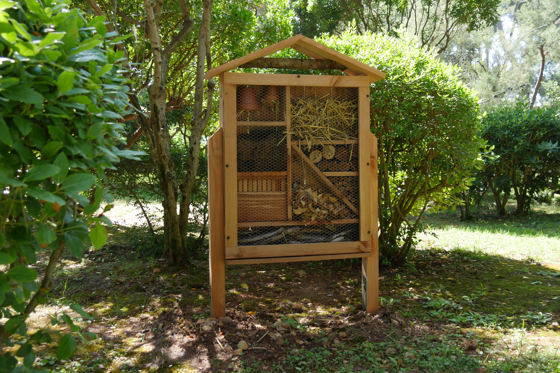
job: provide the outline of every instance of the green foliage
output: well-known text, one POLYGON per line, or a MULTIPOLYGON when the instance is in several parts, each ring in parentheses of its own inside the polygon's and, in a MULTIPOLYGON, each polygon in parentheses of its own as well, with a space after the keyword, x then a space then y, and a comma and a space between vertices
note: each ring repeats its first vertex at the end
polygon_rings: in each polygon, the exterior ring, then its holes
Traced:
POLYGON ((343 5, 339 1, 333 0, 317 0, 313 1, 305 0, 295 0, 291 2, 291 7, 293 8, 295 15, 292 19, 294 34, 302 34, 308 37, 312 38, 326 34, 333 34, 345 21, 343 5))
POLYGON ((476 95, 461 82, 457 76, 458 70, 454 67, 438 61, 433 52, 426 52, 417 48, 412 38, 404 36, 400 39, 373 34, 357 35, 347 33, 340 37, 323 38, 319 41, 340 52, 385 72, 386 78, 372 85, 370 94, 371 106, 371 129, 378 139, 379 155, 380 234, 380 252, 386 264, 402 265, 414 241, 414 237, 419 228, 420 219, 428 203, 435 201, 433 208, 457 203, 456 194, 466 189, 473 179, 469 173, 479 160, 478 152, 483 145, 477 134, 480 122, 476 95))
POLYGON ((482 135, 494 149, 495 158, 488 159, 484 171, 491 188, 495 194, 504 193, 506 198, 513 189, 517 202, 517 213, 527 212, 530 207, 532 200, 545 190, 558 188, 560 175, 560 117, 555 109, 542 107, 530 109, 522 105, 518 105, 512 108, 508 107, 498 108, 486 115, 483 120, 482 135))
MULTIPOLYGON (((0 356, 0 372, 21 371, 15 356, 22 358, 26 369, 34 365, 33 345, 51 342, 49 326, 27 335, 26 320, 38 304, 47 302, 52 285, 52 275, 64 248, 68 247, 77 258, 81 258, 85 243, 91 241, 97 249, 107 240, 107 231, 103 225, 111 222, 102 215, 95 215, 103 200, 111 201, 103 189, 104 170, 119 160, 119 156, 133 156, 133 152, 121 151, 114 145, 122 126, 115 122, 126 107, 126 79, 119 74, 116 65, 123 57, 123 51, 114 51, 115 40, 111 41, 102 16, 87 22, 78 10, 69 10, 67 1, 47 0, 40 2, 29 0, 22 2, 7 0, 0 4, 0 186, 0 222, 0 312, 5 321, 0 326, 0 345, 5 353, 0 356), (36 282, 39 273, 33 268, 38 250, 50 250, 50 260, 40 284, 36 282), (15 347, 9 353, 3 346, 15 347)), ((57 355, 59 359, 67 359, 75 348, 76 340, 69 334, 60 339, 57 355)), ((65 323, 85 341, 86 336, 67 314, 52 318, 51 325, 65 323)), ((83 317, 88 315, 77 304, 70 307, 83 317)))
POLYGON ((498 8, 500 4, 500 0, 454 0, 450 1, 434 0, 429 1, 419 0, 363 0, 359 1, 349 0, 293 0, 291 4, 296 16, 292 21, 295 32, 311 37, 319 36, 323 34, 331 34, 350 29, 362 34, 369 32, 383 34, 397 37, 404 30, 414 36, 418 47, 436 48, 440 52, 446 50, 450 45, 450 41, 463 31, 471 31, 494 25, 498 20, 498 8))
POLYGON ((530 0, 521 2, 513 1, 503 2, 499 9, 499 22, 494 22, 484 29, 468 33, 462 33, 455 36, 450 46, 441 56, 450 63, 459 65, 462 70, 461 75, 465 82, 479 93, 481 107, 490 109, 497 105, 515 106, 517 102, 529 102, 536 87, 542 63, 544 63, 544 76, 539 90, 537 104, 547 105, 559 102, 557 84, 560 80, 558 65, 559 46, 557 42, 560 29, 558 17, 559 0, 530 0), (540 49, 542 45, 544 52, 544 62, 540 49))

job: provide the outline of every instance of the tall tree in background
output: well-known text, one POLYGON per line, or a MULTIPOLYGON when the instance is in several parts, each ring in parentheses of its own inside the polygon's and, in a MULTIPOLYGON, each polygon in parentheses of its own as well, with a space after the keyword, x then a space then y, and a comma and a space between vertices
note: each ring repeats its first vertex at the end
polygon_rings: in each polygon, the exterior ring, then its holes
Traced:
POLYGON ((338 34, 345 26, 344 8, 339 0, 292 0, 290 3, 294 13, 294 17, 292 20, 293 30, 294 34, 302 34, 308 37, 313 38, 317 37, 323 34, 338 34))
POLYGON ((415 36, 419 47, 433 47, 440 53, 447 49, 452 39, 462 32, 468 32, 493 25, 498 21, 498 7, 501 0, 398 0, 343 0, 339 1, 327 0, 310 1, 306 0, 291 1, 297 18, 294 28, 309 36, 316 36, 325 32, 331 34, 337 30, 355 26, 357 32, 361 34, 368 32, 380 33, 396 36, 402 28, 415 36))
POLYGON ((555 0, 522 0, 504 3, 504 10, 501 16, 501 21, 493 27, 456 38, 454 46, 444 53, 442 57, 449 62, 459 65, 463 71, 463 79, 479 92, 482 106, 487 107, 503 104, 512 106, 521 100, 530 106, 555 102, 560 74, 557 65, 560 54, 558 39, 560 32, 560 0, 555 0))

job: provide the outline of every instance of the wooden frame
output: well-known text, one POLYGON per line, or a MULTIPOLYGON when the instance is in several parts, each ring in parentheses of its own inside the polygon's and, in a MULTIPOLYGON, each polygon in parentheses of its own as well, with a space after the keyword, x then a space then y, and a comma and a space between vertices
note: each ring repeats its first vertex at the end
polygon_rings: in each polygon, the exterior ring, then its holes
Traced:
POLYGON ((225 316, 225 265, 240 265, 305 261, 319 261, 352 258, 362 258, 364 308, 368 312, 375 312, 379 308, 378 289, 377 141, 369 129, 370 102, 369 97, 370 82, 384 78, 384 74, 311 40, 299 35, 209 71, 207 77, 220 75, 220 129, 209 139, 208 150, 209 203, 210 217, 210 276, 212 317, 225 316), (343 87, 356 89, 358 106, 358 140, 337 140, 324 142, 335 145, 349 145, 358 144, 358 163, 352 171, 320 171, 301 149, 309 144, 299 141, 292 141, 291 135, 290 98, 292 94, 290 87, 343 87), (326 189, 356 215, 329 221, 301 221, 292 216, 292 157, 300 158, 302 163, 326 189), (238 172, 237 145, 240 127, 261 128, 285 127, 287 134, 285 138, 287 159, 286 172, 279 169, 262 172, 238 172), (259 58, 285 47, 291 47, 314 58, 327 58, 350 67, 346 72, 351 76, 231 73, 227 71, 255 58, 259 58), (356 225, 359 229, 359 240, 355 241, 308 243, 253 243, 249 246, 239 245, 239 241, 247 243, 247 229, 263 227, 293 227, 315 225, 356 225), (285 110, 281 121, 254 120, 240 121, 237 115, 237 85, 248 86, 274 86, 285 87, 285 102, 280 101, 281 110, 285 110), (358 200, 354 203, 345 197, 329 179, 337 177, 358 178, 358 200), (269 214, 260 220, 256 218, 262 203, 268 212, 280 205, 287 210, 279 214, 269 214), (239 215, 241 208, 245 209, 243 215, 239 215), (242 234, 242 239, 238 240, 238 234, 242 234))

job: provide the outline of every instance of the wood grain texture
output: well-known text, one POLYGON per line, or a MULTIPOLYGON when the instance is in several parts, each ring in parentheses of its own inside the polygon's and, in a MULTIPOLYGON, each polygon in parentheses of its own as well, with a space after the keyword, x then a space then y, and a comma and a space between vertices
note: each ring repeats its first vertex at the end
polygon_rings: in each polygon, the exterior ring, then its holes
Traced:
POLYGON ((347 242, 325 243, 303 244, 270 245, 254 246, 226 247, 226 259, 270 258, 277 257, 288 257, 299 256, 322 255, 343 254, 356 253, 366 253, 371 252, 371 240, 364 242, 347 242))
POLYGON ((351 76, 332 76, 285 74, 263 74, 241 73, 225 73, 225 84, 242 85, 266 85, 289 86, 330 87, 354 87, 365 86, 369 87, 369 81, 367 77, 359 76, 349 77, 351 76))
POLYGON ((225 238, 223 229, 225 222, 224 199, 223 147, 223 129, 219 128, 210 138, 208 142, 208 176, 209 220, 209 247, 211 302, 211 311, 213 317, 221 317, 225 316, 225 238))
POLYGON ((378 214, 379 209, 378 188, 378 154, 377 137, 370 133, 371 150, 370 161, 371 186, 372 204, 372 233, 371 237, 372 243, 372 250, 373 256, 368 259, 368 265, 370 265, 372 284, 369 285, 371 289, 371 301, 369 306, 372 313, 379 311, 379 231, 378 214))
POLYGON ((283 263, 293 262, 312 261, 337 260, 356 258, 364 258, 373 256, 373 253, 357 253, 353 254, 343 254, 325 255, 307 256, 291 257, 271 258, 249 259, 232 259, 225 261, 229 265, 239 265, 260 264, 283 263))
POLYGON ((359 176, 359 173, 357 172, 324 172, 324 175, 328 177, 334 177, 347 176, 356 177, 354 176, 359 176))
POLYGON ((224 134, 224 161, 225 189, 224 193, 225 199, 225 225, 226 247, 237 246, 237 216, 238 212, 237 203, 237 149, 236 92, 236 86, 228 84, 224 84, 223 92, 224 96, 224 109, 222 115, 224 134))
POLYGON ((358 121, 359 125, 358 129, 359 143, 358 155, 359 159, 359 172, 360 176, 359 181, 360 230, 360 240, 365 241, 370 239, 372 226, 371 205, 372 205, 371 198, 370 156, 371 152, 370 121, 370 109, 369 88, 363 87, 358 88, 358 121))

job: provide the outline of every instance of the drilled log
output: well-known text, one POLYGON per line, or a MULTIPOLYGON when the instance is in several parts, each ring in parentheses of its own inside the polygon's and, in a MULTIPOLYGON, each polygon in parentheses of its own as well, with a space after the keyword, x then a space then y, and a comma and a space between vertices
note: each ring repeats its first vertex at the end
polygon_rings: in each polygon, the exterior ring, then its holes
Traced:
POLYGON ((338 147, 336 150, 335 155, 336 159, 337 159, 342 162, 346 162, 349 161, 349 150, 345 147, 338 147))
POLYGON ((328 171, 335 172, 339 171, 339 166, 338 162, 337 162, 333 160, 329 162, 327 167, 328 171))

